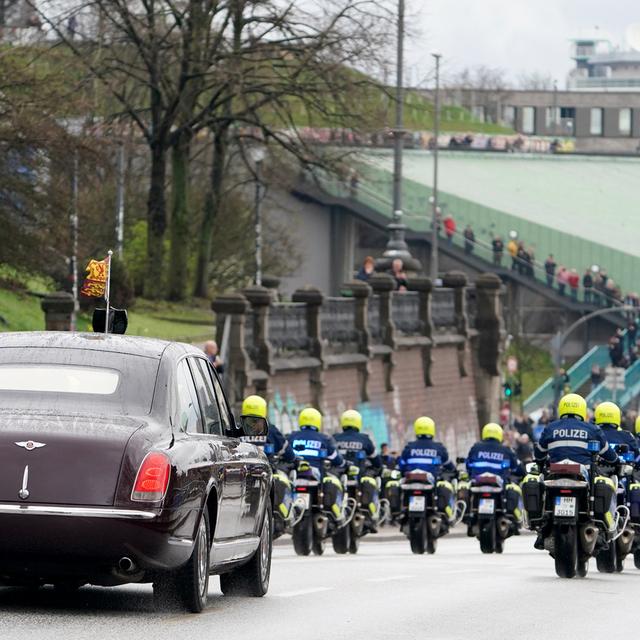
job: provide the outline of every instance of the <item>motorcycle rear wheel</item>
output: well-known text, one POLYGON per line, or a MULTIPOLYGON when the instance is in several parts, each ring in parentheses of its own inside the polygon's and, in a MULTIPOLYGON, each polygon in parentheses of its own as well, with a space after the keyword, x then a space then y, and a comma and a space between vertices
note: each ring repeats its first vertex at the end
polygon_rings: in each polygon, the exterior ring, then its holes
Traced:
POLYGON ((344 554, 349 553, 352 534, 350 525, 346 525, 337 530, 335 534, 332 537, 332 543, 335 554, 344 554))
POLYGON ((427 541, 427 526, 426 519, 424 516, 420 518, 413 518, 410 520, 409 531, 410 544, 412 552, 415 554, 424 554, 426 549, 427 541))
POLYGON ((555 570, 558 577, 570 579, 576 576, 578 560, 578 545, 577 530, 575 525, 556 525, 554 529, 554 550, 555 570))
POLYGON ((352 554, 356 554, 358 553, 360 541, 360 537, 357 536, 352 533, 349 548, 349 552, 352 554))
POLYGON ((427 553, 431 555, 435 554, 437 549, 437 543, 438 541, 436 537, 434 537, 432 533, 428 531, 428 535, 426 549, 427 553))
POLYGON ((488 520, 484 520, 480 522, 479 531, 480 548, 482 553, 489 554, 493 553, 496 549, 496 529, 494 520, 490 519, 488 520))
POLYGON ((577 576, 581 578, 587 577, 589 566, 589 556, 585 559, 578 559, 577 566, 577 576))
POLYGON ((616 571, 617 561, 617 553, 616 544, 613 540, 609 545, 608 549, 605 550, 601 549, 596 556, 596 562, 598 571, 602 573, 613 573, 616 571))
POLYGON ((634 564, 637 569, 640 569, 640 549, 634 551, 634 564))
POLYGON ((292 537, 294 549, 297 555, 307 556, 312 552, 313 538, 313 524, 311 514, 307 512, 300 522, 296 524, 293 530, 292 537))

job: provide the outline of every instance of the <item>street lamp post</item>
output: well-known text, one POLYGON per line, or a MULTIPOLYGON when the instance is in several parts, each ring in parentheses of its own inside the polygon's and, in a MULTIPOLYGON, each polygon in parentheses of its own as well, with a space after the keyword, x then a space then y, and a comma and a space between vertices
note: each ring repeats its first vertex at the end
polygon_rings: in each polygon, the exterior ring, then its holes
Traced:
POLYGON ((434 110, 434 136, 433 159, 433 185, 432 208, 432 237, 430 275, 433 282, 438 278, 439 265, 438 248, 438 212, 439 208, 438 201, 438 143, 440 123, 440 62, 442 55, 438 53, 431 54, 435 60, 435 87, 434 110))
POLYGON ((401 258, 407 270, 416 271, 420 269, 420 263, 412 257, 405 239, 406 226, 402 220, 403 215, 402 204, 402 174, 403 152, 405 131, 404 126, 404 92, 403 85, 404 63, 404 34, 405 0, 398 0, 397 45, 395 107, 395 125, 392 132, 394 139, 394 171, 393 175, 392 220, 387 227, 389 238, 382 259, 378 261, 376 269, 388 269, 395 258, 401 258))
POLYGON ((255 166, 254 180, 255 184, 254 209, 255 239, 255 274, 254 281, 257 286, 262 286, 262 201, 262 164, 266 155, 265 149, 261 146, 252 147, 251 153, 251 157, 255 166))

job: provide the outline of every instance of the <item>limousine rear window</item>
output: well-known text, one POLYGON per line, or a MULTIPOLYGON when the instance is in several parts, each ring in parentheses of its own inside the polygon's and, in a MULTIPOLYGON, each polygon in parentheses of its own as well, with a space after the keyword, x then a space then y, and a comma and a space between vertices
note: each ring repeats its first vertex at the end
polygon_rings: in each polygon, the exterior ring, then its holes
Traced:
POLYGON ((108 395, 114 394, 118 386, 120 375, 118 371, 111 369, 68 365, 30 364, 13 364, 9 365, 0 365, 0 391, 83 394, 108 395))

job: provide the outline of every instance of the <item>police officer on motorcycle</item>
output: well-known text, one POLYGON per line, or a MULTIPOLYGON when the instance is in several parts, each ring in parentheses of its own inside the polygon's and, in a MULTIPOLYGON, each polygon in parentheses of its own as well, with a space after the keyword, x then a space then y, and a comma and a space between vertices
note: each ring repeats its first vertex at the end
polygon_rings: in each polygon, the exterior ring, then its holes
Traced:
POLYGON ((344 460, 337 449, 334 439, 330 436, 321 432, 322 424, 322 415, 316 408, 305 408, 298 416, 299 429, 288 435, 288 441, 296 455, 307 461, 312 467, 318 471, 318 476, 322 475, 322 471, 325 465, 325 461, 328 461, 333 469, 337 470, 344 466, 344 460))
POLYGON ((640 453, 637 440, 631 433, 621 428, 621 412, 618 406, 612 402, 603 402, 598 405, 595 410, 594 415, 595 424, 601 428, 605 438, 612 448, 618 449, 620 445, 626 445, 629 452, 633 454, 635 459, 640 453))
MULTIPOLYGON (((263 449, 272 464, 276 460, 286 463, 292 463, 296 461, 296 456, 290 444, 276 426, 269 423, 268 435, 264 436, 241 436, 241 440, 251 443, 263 449)), ((249 395, 243 402, 241 412, 241 420, 245 421, 254 418, 261 418, 268 421, 267 414, 268 414, 267 403, 264 398, 257 395, 249 395)))
POLYGON ((640 449, 640 415, 636 418, 634 428, 635 436, 637 443, 637 445, 640 449))
POLYGON ((547 425, 543 431, 538 442, 535 447, 535 459, 541 468, 548 461, 554 463, 567 459, 587 467, 591 465, 592 457, 588 442, 598 442, 599 454, 606 464, 615 464, 617 460, 617 455, 614 450, 610 448, 604 433, 599 426, 587 422, 587 405, 585 399, 573 392, 562 397, 559 403, 558 410, 559 419, 547 425))
POLYGON ((380 457, 376 452, 376 448, 370 437, 366 434, 361 432, 362 424, 362 416, 358 411, 352 410, 347 410, 342 415, 340 421, 342 432, 334 437, 339 452, 343 458, 353 465, 359 467, 361 473, 364 469, 367 460, 373 468, 380 469, 382 465, 380 457))
POLYGON ((419 469, 427 471, 438 477, 443 469, 455 473, 455 464, 449 459, 449 455, 445 446, 434 439, 436 434, 436 426, 434 420, 426 416, 421 416, 414 421, 414 432, 417 438, 407 444, 398 460, 398 466, 401 471, 405 472, 419 469))
POLYGON ((512 476, 524 477, 524 470, 513 450, 503 444, 504 433, 502 427, 495 423, 488 423, 482 428, 481 440, 473 445, 468 454, 466 461, 466 466, 471 478, 486 472, 492 473, 501 477, 506 481, 512 476))

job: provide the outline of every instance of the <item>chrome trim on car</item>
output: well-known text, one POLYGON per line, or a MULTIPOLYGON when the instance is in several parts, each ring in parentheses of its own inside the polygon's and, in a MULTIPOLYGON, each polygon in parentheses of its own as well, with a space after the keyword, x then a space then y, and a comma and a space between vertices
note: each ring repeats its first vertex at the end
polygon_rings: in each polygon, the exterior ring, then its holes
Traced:
POLYGON ((105 518, 116 519, 143 520, 150 520, 156 518, 156 513, 146 511, 125 509, 58 506, 40 505, 10 504, 0 504, 0 514, 14 514, 41 515, 71 517, 105 518))
POLYGON ((213 542, 211 549, 211 565, 219 564, 246 558, 253 554, 257 550, 261 539, 257 536, 248 536, 240 539, 218 542, 213 542))

